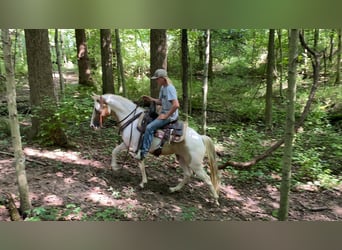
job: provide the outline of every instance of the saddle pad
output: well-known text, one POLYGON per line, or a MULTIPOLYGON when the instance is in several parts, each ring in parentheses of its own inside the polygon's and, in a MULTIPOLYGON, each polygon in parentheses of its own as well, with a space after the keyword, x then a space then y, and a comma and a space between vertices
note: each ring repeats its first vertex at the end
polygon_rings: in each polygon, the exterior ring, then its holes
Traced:
POLYGON ((188 124, 187 123, 178 121, 179 122, 177 122, 173 124, 168 124, 167 127, 162 128, 164 129, 159 129, 155 132, 154 136, 160 139, 162 139, 165 137, 165 133, 169 133, 170 131, 170 137, 166 140, 171 143, 172 142, 178 143, 183 141, 185 138, 186 130, 188 126, 188 124))

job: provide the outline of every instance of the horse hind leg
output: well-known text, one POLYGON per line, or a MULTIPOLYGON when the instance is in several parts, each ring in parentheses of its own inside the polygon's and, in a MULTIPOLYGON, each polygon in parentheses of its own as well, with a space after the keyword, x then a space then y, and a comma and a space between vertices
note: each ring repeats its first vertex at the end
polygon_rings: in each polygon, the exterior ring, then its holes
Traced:
POLYGON ((180 156, 177 155, 177 157, 179 161, 181 168, 182 166, 183 172, 183 179, 179 182, 177 186, 169 188, 170 192, 174 192, 178 191, 187 183, 188 183, 191 177, 192 173, 192 171, 188 166, 184 158, 180 156))
POLYGON ((212 196, 215 200, 215 202, 218 206, 219 204, 218 199, 219 197, 216 190, 215 189, 208 174, 206 173, 202 164, 198 163, 199 164, 193 165, 191 167, 194 171, 197 176, 208 185, 211 192, 212 196))

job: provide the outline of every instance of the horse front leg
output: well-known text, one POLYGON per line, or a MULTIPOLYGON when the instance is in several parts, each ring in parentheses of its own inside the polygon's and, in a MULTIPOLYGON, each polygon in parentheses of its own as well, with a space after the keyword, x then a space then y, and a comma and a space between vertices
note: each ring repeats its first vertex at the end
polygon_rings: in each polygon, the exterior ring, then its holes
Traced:
POLYGON ((141 171, 142 179, 141 183, 138 185, 142 188, 144 188, 144 186, 147 182, 147 178, 146 174, 144 161, 142 160, 143 161, 139 161, 139 167, 141 171))
POLYGON ((184 178, 179 182, 177 186, 169 188, 170 192, 174 192, 178 191, 184 187, 184 185, 188 183, 190 179, 192 174, 193 174, 191 169, 189 168, 188 164, 184 158, 185 157, 178 156, 177 154, 177 158, 181 167, 182 167, 183 171, 184 178))
POLYGON ((121 144, 114 148, 112 152, 112 157, 111 166, 114 172, 115 171, 116 171, 120 169, 121 168, 119 164, 118 165, 116 158, 117 160, 117 154, 122 151, 122 150, 127 148, 125 144, 126 143, 121 143, 121 144))

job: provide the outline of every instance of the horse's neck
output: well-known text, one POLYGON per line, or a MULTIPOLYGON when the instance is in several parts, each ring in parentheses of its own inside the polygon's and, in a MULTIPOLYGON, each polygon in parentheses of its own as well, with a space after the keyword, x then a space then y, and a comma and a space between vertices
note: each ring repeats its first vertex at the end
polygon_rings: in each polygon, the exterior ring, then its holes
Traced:
POLYGON ((127 99, 128 100, 121 98, 115 98, 115 96, 109 96, 107 102, 110 106, 113 112, 114 112, 118 119, 120 121, 124 119, 131 114, 132 116, 133 114, 134 117, 135 113, 139 112, 141 108, 137 108, 137 106, 132 102, 127 99), (133 111, 136 110, 136 112, 133 111))

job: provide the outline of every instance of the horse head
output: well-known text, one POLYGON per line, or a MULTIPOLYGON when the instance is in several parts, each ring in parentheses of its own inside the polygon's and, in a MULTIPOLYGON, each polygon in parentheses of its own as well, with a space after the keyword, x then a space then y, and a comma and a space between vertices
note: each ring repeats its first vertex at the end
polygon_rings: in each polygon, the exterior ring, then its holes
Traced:
POLYGON ((94 129, 102 128, 103 120, 111 114, 111 109, 110 107, 106 102, 102 95, 97 95, 93 93, 92 97, 94 101, 94 108, 90 124, 90 127, 94 129))

